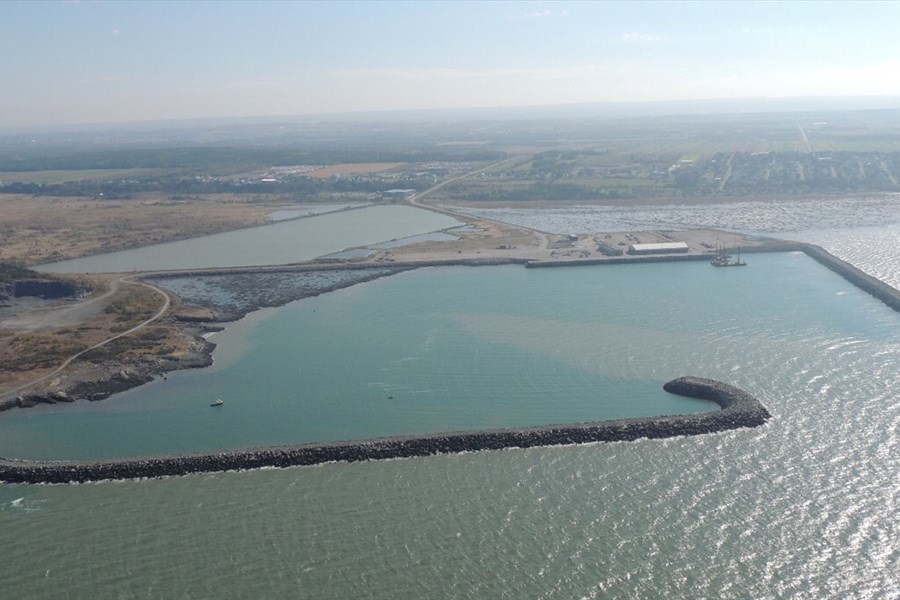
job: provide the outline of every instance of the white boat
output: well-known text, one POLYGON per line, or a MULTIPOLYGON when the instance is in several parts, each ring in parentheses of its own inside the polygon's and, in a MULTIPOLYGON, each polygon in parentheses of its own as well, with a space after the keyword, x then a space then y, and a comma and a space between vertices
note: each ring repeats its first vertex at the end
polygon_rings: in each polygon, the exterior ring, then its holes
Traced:
POLYGON ((210 406, 214 407, 216 406, 220 406, 224 404, 224 401, 221 399, 217 399, 217 400, 210 404, 210 406))

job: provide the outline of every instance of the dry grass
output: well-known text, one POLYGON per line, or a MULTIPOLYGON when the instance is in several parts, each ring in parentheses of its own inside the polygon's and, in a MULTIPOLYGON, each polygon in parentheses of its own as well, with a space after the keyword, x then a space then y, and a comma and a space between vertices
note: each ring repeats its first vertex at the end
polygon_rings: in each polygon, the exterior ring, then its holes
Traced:
MULTIPOLYGON (((13 329, 3 329, 3 342, 0 346, 0 363, 4 366, 0 372, 0 391, 11 388, 19 383, 33 379, 53 370, 69 357, 119 333, 126 331, 150 317, 160 308, 161 299, 157 293, 142 286, 123 286, 107 299, 103 308, 90 317, 76 325, 53 326, 19 332, 13 329)), ((167 327, 150 326, 124 338, 119 347, 105 346, 97 350, 95 358, 110 358, 110 352, 118 360, 144 353, 159 353, 161 348, 174 352, 179 345, 168 338, 178 339, 180 335, 177 330, 167 327)))
POLYGON ((242 228, 267 222, 266 215, 282 205, 274 202, 250 202, 245 198, 225 194, 221 195, 194 197, 187 201, 173 201, 164 196, 147 195, 131 200, 100 200, 89 198, 57 197, 40 197, 0 194, 0 261, 21 261, 28 265, 61 260, 242 228))

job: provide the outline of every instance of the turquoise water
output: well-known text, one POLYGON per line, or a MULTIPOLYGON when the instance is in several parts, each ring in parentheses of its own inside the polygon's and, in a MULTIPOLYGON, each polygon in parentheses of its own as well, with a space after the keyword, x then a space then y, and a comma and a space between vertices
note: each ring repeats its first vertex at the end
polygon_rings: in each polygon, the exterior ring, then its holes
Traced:
MULTIPOLYGON (((257 429, 271 406, 256 386, 255 405, 246 407, 239 372, 259 378, 274 397, 286 372, 306 391, 298 403, 356 380, 371 381, 362 403, 346 406, 335 396, 316 409, 366 422, 391 394, 398 403, 429 380, 476 392, 470 378, 496 391, 500 374, 517 375, 515 400, 543 396, 525 414, 541 419, 550 402, 574 414, 585 401, 593 414, 605 393, 566 403, 559 389, 652 389, 671 377, 688 373, 712 377, 740 386, 759 397, 775 417, 763 428, 690 438, 466 454, 414 459, 66 486, 0 485, 0 541, 10 553, 0 566, 4 592, 16 598, 211 598, 281 597, 462 598, 824 598, 892 598, 900 595, 900 486, 896 483, 900 465, 900 316, 801 254, 751 256, 745 269, 713 269, 704 263, 537 270, 519 268, 435 269, 406 273, 261 313, 228 327, 213 369, 171 377, 146 396, 120 397, 101 403, 0 415, 0 439, 8 448, 53 447, 53 453, 84 450, 105 444, 110 452, 134 443, 115 419, 132 411, 170 411, 177 397, 186 414, 198 414, 194 437, 216 439, 201 429, 223 426, 224 436, 257 429), (271 364, 252 358, 277 338, 296 349, 271 364), (202 402, 220 394, 229 399, 223 409, 243 412, 230 430, 231 412, 216 413, 202 402), (54 432, 38 442, 31 438, 43 429, 42 418, 54 432), (80 419, 52 424, 56 410, 80 419), (467 341, 454 357, 452 337, 467 341), (322 373, 332 382, 315 387, 322 373), (310 355, 309 367, 295 358, 310 355)), ((380 426, 462 417, 519 416, 512 404, 471 402, 469 407, 410 416, 408 407, 380 426)), ((610 393, 608 397, 627 402, 631 394, 610 393)))
POLYGON ((284 264, 309 260, 354 246, 361 246, 458 226, 460 222, 445 215, 407 206, 385 205, 278 222, 268 225, 106 254, 42 265, 36 269, 43 272, 72 273, 168 270, 284 264))
MULTIPOLYGON (((212 369, 181 372, 100 403, 17 411, 0 418, 0 456, 51 459, 129 456, 489 428, 528 426, 713 410, 715 405, 668 394, 660 388, 666 380, 700 368, 675 359, 704 351, 703 330, 747 307, 730 303, 714 311, 704 307, 703 293, 663 265, 642 265, 635 268, 603 267, 540 270, 511 267, 425 269, 404 273, 251 315, 212 338, 220 344, 212 369), (676 311, 669 299, 649 293, 658 287, 680 286, 702 308, 676 311), (220 397, 227 403, 212 411, 209 403, 220 397), (663 370, 659 364, 676 360, 663 370)), ((714 286, 721 277, 705 263, 686 266, 684 270, 714 286)), ((737 292, 753 282, 753 272, 735 279, 737 292)), ((771 277, 790 280, 790 270, 771 277)))

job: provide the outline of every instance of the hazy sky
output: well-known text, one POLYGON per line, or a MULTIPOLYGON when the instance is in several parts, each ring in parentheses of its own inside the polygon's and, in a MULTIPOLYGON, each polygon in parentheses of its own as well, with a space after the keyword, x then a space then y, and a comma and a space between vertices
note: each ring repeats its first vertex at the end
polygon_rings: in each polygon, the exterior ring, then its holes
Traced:
POLYGON ((589 3, 449 2, 120 2, 1 2, 0 13, 0 126, 208 117, 299 114, 397 109, 535 105, 588 102, 830 95, 900 95, 900 3, 828 2, 589 3))

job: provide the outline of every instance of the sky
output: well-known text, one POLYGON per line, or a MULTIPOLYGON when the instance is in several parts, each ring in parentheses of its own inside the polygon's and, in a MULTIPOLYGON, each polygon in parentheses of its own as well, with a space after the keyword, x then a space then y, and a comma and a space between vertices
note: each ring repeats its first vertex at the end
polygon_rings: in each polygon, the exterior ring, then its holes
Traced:
POLYGON ((8 2, 0 2, 0 127, 196 118, 318 114, 367 111, 705 99, 817 96, 900 96, 900 2, 421 2, 8 2))

